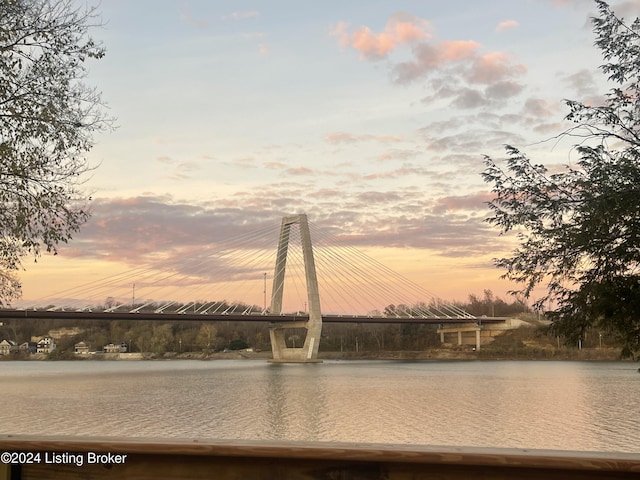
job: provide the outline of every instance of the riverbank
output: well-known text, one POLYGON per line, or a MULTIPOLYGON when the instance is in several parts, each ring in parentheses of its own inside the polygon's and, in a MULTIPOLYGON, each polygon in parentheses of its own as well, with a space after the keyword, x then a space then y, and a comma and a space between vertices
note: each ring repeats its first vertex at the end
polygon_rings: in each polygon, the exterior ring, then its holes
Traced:
MULTIPOLYGON (((592 348, 586 349, 564 348, 547 348, 529 347, 506 349, 488 347, 480 351, 475 351, 467 347, 454 347, 450 348, 434 348, 423 351, 405 351, 319 352, 319 360, 468 360, 493 360, 497 361, 522 360, 539 361, 543 360, 590 361, 607 361, 634 360, 620 358, 620 348, 592 348)), ((26 356, 8 356, 0 357, 2 361, 20 360, 39 361, 71 360, 78 361, 130 361, 153 360, 268 360, 272 358, 271 351, 254 352, 250 351, 229 351, 205 354, 201 352, 168 352, 164 354, 142 353, 98 353, 90 355, 59 355, 55 358, 51 358, 46 354, 37 354, 26 356)))
MULTIPOLYGON (((507 349, 489 347, 479 352, 467 347, 453 347, 451 348, 434 348, 423 351, 404 351, 320 352, 318 356, 320 360, 470 360, 520 360, 553 360, 582 361, 621 361, 619 348, 588 349, 527 347, 507 349)), ((168 353, 162 356, 145 356, 149 359, 177 359, 232 360, 252 359, 257 360, 261 359, 266 360, 273 358, 270 351, 255 352, 251 351, 213 352, 207 355, 199 352, 175 353, 168 353)))
MULTIPOLYGON (((601 346, 591 343, 588 347, 582 348, 563 346, 556 338, 541 334, 537 325, 524 325, 519 328, 507 331, 491 339, 491 343, 482 346, 480 350, 476 350, 473 345, 459 345, 447 344, 435 345, 422 350, 401 350, 319 351, 320 360, 484 360, 553 360, 582 361, 621 361, 621 348, 605 344, 601 346)), ((267 360, 272 358, 272 350, 268 347, 261 349, 248 348, 237 350, 228 350, 206 353, 202 351, 154 353, 109 353, 95 352, 75 355, 73 351, 55 351, 51 354, 35 354, 27 355, 21 354, 0 356, 3 360, 92 360, 96 361, 125 360, 129 361, 140 360, 240 360, 244 359, 267 360)))
MULTIPOLYGON (((553 360, 582 361, 621 361, 620 348, 587 349, 555 348, 543 348, 527 347, 509 350, 487 348, 480 351, 476 351, 466 348, 435 348, 423 351, 394 351, 334 352, 319 352, 319 359, 324 360, 469 360, 505 360, 553 360)), ((161 358, 169 359, 196 359, 219 360, 260 359, 269 360, 272 356, 270 351, 256 352, 237 351, 239 352, 217 352, 206 355, 198 353, 169 354, 161 358)))
POLYGON ((620 361, 620 349, 565 349, 560 348, 555 350, 535 349, 521 349, 508 352, 502 351, 482 350, 478 352, 467 349, 433 349, 426 351, 362 352, 322 352, 318 358, 328 360, 451 360, 550 360, 589 361, 620 361))

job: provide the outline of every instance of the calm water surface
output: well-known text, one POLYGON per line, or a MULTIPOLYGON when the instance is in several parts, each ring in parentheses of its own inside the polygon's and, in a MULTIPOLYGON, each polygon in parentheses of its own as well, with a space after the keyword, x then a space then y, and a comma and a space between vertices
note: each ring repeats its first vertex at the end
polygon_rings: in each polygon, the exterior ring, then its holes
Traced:
POLYGON ((589 363, 577 362, 426 362, 371 361, 327 362, 317 365, 279 365, 258 361, 184 361, 56 362, 0 362, 0 432, 18 434, 63 435, 329 441, 634 452, 640 452, 640 375, 637 364, 618 362, 589 363))

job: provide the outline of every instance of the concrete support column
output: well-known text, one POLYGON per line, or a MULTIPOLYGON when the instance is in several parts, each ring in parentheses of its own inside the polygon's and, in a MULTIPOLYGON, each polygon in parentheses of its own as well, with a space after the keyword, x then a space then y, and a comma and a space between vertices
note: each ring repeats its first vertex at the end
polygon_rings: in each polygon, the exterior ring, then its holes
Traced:
POLYGON ((320 301, 318 284, 314 258, 308 221, 306 215, 299 215, 299 222, 301 233, 301 240, 303 252, 308 301, 309 309, 309 320, 307 324, 307 334, 303 348, 305 351, 306 361, 316 361, 317 359, 322 326, 322 321, 320 301))
POLYGON ((481 329, 479 326, 476 330, 476 351, 480 351, 481 343, 481 329))
POLYGON ((460 330, 457 331, 458 339, 458 346, 461 346, 462 344, 462 331, 460 330))

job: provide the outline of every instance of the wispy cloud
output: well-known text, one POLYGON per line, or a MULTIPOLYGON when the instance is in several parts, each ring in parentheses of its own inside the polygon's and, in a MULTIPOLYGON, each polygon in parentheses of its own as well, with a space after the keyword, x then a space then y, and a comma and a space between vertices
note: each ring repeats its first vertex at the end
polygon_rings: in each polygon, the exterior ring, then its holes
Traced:
POLYGON ((495 31, 499 33, 515 29, 519 26, 519 22, 515 20, 509 19, 511 20, 506 20, 501 22, 496 26, 495 31))
POLYGON ((549 117, 556 117, 558 108, 557 109, 557 105, 554 105, 544 99, 534 98, 530 98, 526 100, 523 110, 525 114, 540 118, 549 117))
POLYGON ((127 198, 105 198, 94 201, 92 218, 71 245, 63 247, 61 254, 68 257, 123 261, 133 265, 141 265, 157 257, 178 259, 186 254, 197 255, 203 246, 215 244, 245 233, 262 229, 272 224, 277 225, 283 216, 302 211, 309 213, 311 221, 321 228, 347 236, 355 235, 357 245, 376 247, 401 246, 432 250, 434 254, 458 256, 462 251, 469 252, 491 251, 495 239, 481 219, 467 213, 479 209, 487 192, 460 196, 450 196, 434 200, 427 200, 422 191, 414 189, 356 191, 348 194, 343 190, 313 188, 312 184, 275 184, 261 188, 259 192, 244 191, 203 204, 181 202, 169 196, 142 196, 127 198))
POLYGON ((626 1, 617 2, 614 4, 612 4, 612 8, 616 13, 618 15, 626 18, 631 17, 636 17, 640 16, 640 3, 636 0, 624 0, 626 1))
POLYGON ((500 82, 523 75, 527 70, 524 65, 512 63, 511 55, 504 52, 491 52, 474 58, 473 62, 467 71, 465 76, 470 83, 491 84, 496 82, 500 82))
POLYGON ((472 41, 456 41, 454 42, 442 42, 434 45, 425 43, 416 46, 413 50, 414 56, 413 60, 395 65, 392 70, 392 76, 395 82, 401 84, 410 83, 437 73, 441 73, 450 67, 457 67, 456 74, 473 84, 489 84, 501 82, 521 76, 526 72, 526 66, 519 64, 513 63, 511 56, 504 52, 492 52, 480 54, 480 45, 472 41))
POLYGON ((463 41, 447 41, 434 44, 426 43, 422 43, 416 46, 413 50, 414 59, 410 61, 400 63, 394 66, 392 70, 392 75, 395 82, 402 84, 409 83, 423 77, 425 77, 447 66, 459 63, 466 60, 475 58, 480 47, 479 43, 473 41, 465 40, 463 41))
POLYGON ((209 25, 207 21, 201 18, 198 18, 192 14, 189 5, 185 3, 182 3, 179 8, 180 14, 180 20, 185 23, 189 25, 193 26, 199 29, 206 29, 209 25))
POLYGON ((490 192, 477 192, 472 194, 442 197, 436 200, 435 205, 431 212, 438 214, 442 214, 446 212, 465 211, 486 211, 487 208, 486 203, 492 200, 495 195, 490 192))
POLYGON ((369 180, 392 179, 408 176, 425 175, 428 173, 428 170, 422 167, 411 165, 403 165, 402 167, 387 171, 363 175, 363 180, 369 180))
POLYGON ((397 160, 404 160, 415 157, 421 154, 422 152, 416 150, 398 149, 394 149, 381 154, 376 157, 377 160, 383 162, 389 162, 397 160))
POLYGON ((329 143, 342 144, 346 144, 367 141, 375 141, 383 143, 390 143, 401 142, 402 138, 397 136, 389 135, 358 134, 343 132, 330 132, 325 137, 325 141, 329 143))
POLYGON ((563 75, 561 79, 568 86, 572 92, 574 92, 575 99, 580 100, 588 104, 595 104, 602 103, 606 100, 601 95, 592 71, 586 69, 582 69, 572 74, 563 75))
POLYGON ((156 161, 162 165, 157 171, 161 177, 179 181, 192 178, 192 173, 200 169, 201 165, 200 159, 178 160, 172 157, 166 155, 157 157, 156 161))
POLYGON ((294 167, 285 170, 285 173, 289 175, 298 176, 304 176, 313 175, 314 171, 313 170, 306 167, 294 167))

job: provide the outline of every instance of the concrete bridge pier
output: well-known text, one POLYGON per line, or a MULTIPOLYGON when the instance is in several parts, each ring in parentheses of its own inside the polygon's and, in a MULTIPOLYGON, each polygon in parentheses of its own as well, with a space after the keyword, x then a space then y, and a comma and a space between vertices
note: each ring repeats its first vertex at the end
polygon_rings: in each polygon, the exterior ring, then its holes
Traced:
POLYGON ((300 229, 309 309, 309 319, 284 325, 274 322, 269 327, 273 358, 272 362, 286 363, 290 362, 301 363, 320 363, 317 357, 322 328, 322 319, 317 278, 309 228, 306 215, 302 214, 296 216, 283 218, 282 223, 277 253, 271 301, 271 314, 282 314, 283 290, 291 225, 298 224, 300 229), (299 348, 286 347, 286 331, 293 328, 304 328, 307 332, 303 346, 299 348))
POLYGON ((475 323, 441 324, 437 331, 440 335, 440 342, 453 344, 457 335, 457 345, 475 345, 476 350, 480 350, 481 346, 491 343, 497 336, 501 335, 507 331, 517 328, 524 323, 516 318, 502 318, 500 322, 491 322, 487 320, 494 320, 499 317, 479 317, 475 323))
POLYGON ((273 358, 268 361, 273 363, 323 363, 317 358, 320 335, 320 332, 316 333, 315 329, 309 328, 309 322, 304 321, 300 322, 290 323, 284 324, 272 323, 269 328, 273 358), (305 340, 304 345, 300 347, 287 347, 286 342, 286 337, 287 331, 293 328, 303 328, 307 329, 307 334, 305 340))
POLYGON ((445 343, 446 336, 448 335, 457 334, 457 345, 459 346, 472 344, 469 336, 464 334, 472 333, 475 332, 475 348, 478 352, 481 348, 481 336, 482 326, 475 324, 464 324, 442 327, 437 330, 440 335, 440 339, 441 343, 445 343))

